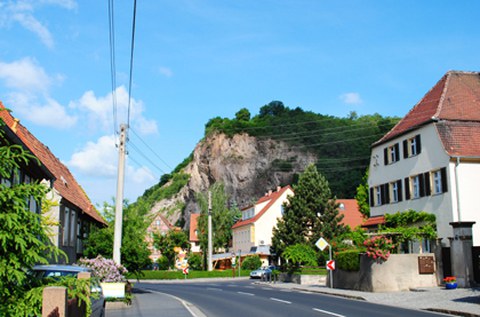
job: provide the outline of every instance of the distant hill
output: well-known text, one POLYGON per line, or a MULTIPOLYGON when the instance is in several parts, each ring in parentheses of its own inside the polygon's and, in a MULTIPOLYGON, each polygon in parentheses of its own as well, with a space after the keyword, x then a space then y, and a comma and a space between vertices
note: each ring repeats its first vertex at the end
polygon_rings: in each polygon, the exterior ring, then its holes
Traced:
POLYGON ((353 198, 357 187, 369 164, 370 148, 371 144, 379 139, 397 123, 400 118, 392 117, 383 117, 378 114, 361 116, 351 113, 346 119, 305 111, 300 108, 290 109, 278 100, 261 107, 258 115, 252 117, 249 111, 244 108, 238 111, 233 119, 216 117, 210 120, 206 125, 204 137, 195 148, 192 154, 186 159, 170 174, 163 175, 159 183, 146 191, 139 199, 152 205, 152 212, 160 212, 179 225, 184 225, 189 218, 189 214, 199 212, 195 199, 195 192, 207 190, 209 186, 218 181, 223 182, 232 202, 241 207, 257 199, 270 189, 295 182, 298 176, 309 163, 315 163, 319 171, 325 175, 329 182, 333 193, 339 198, 353 198))

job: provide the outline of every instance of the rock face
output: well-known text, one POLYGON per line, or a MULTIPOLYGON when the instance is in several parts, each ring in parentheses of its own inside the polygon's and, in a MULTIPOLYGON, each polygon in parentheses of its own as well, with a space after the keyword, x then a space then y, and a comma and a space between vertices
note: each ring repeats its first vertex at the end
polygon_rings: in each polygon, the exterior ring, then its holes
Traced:
POLYGON ((217 182, 223 182, 231 203, 235 203, 241 208, 249 205, 265 194, 269 190, 292 183, 294 176, 300 174, 308 164, 317 162, 316 156, 302 148, 269 139, 261 139, 244 134, 238 134, 230 138, 223 134, 215 134, 201 141, 194 150, 193 160, 184 168, 184 172, 191 176, 187 185, 174 197, 157 202, 151 212, 160 212, 165 215, 174 223, 183 215, 187 227, 191 213, 200 213, 195 197, 196 192, 206 192, 210 186, 217 182), (181 213, 183 207, 185 213, 181 213))

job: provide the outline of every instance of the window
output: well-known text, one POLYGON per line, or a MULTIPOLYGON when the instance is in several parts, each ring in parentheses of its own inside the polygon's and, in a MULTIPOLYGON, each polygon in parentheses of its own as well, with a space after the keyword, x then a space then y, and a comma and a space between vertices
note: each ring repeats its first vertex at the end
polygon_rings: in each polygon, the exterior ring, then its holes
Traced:
POLYGON ((394 203, 402 201, 402 184, 401 180, 397 180, 397 181, 390 183, 390 192, 391 202, 394 203))
POLYGON ((421 142, 420 135, 416 135, 416 136, 403 141, 404 158, 406 158, 418 155, 421 151, 421 142))
POLYGON ((381 188, 380 186, 376 186, 375 189, 376 196, 376 200, 375 205, 379 206, 382 205, 382 199, 381 188))
POLYGON ((285 208, 283 204, 282 204, 280 208, 281 208, 281 214, 283 217, 285 210, 285 208))
POLYGON ((396 162, 399 161, 400 157, 399 152, 399 145, 400 144, 396 143, 395 144, 389 147, 384 149, 384 161, 385 165, 391 164, 396 162))
POLYGON ((419 175, 415 175, 417 176, 412 177, 412 189, 413 199, 420 198, 420 179, 419 175))
POLYGON ((433 172, 434 194, 437 194, 442 193, 442 189, 441 174, 440 170, 438 170, 433 172))
POLYGON ((69 227, 70 219, 70 209, 67 207, 65 207, 64 210, 63 233, 63 240, 62 242, 64 246, 68 246, 69 232, 70 225, 69 227))

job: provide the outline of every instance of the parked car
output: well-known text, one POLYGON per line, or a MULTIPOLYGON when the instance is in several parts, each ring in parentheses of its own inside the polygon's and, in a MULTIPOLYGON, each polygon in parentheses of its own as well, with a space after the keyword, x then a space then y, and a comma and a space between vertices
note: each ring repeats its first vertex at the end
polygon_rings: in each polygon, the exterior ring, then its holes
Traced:
POLYGON ((262 268, 260 268, 256 270, 250 272, 250 278, 267 278, 271 277, 272 271, 272 270, 266 267, 262 268))
MULTIPOLYGON (((34 266, 31 273, 34 277, 39 279, 48 278, 59 278, 69 276, 75 277, 81 272, 90 272, 91 274, 91 269, 74 265, 62 265, 53 264, 49 265, 38 265, 34 266)), ((98 298, 91 298, 92 310, 91 317, 105 317, 105 299, 102 293, 102 289, 99 283, 94 279, 92 278, 91 291, 98 294, 98 298)))

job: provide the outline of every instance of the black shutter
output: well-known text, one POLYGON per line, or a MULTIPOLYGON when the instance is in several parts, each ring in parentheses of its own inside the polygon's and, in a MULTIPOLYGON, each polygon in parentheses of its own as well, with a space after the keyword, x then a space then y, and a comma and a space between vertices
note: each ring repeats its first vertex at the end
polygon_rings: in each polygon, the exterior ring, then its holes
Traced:
POLYGON ((405 189, 405 200, 409 200, 410 198, 410 192, 409 179, 408 177, 404 179, 405 189))
POLYGON ((425 185, 425 195, 427 196, 431 195, 431 187, 430 178, 430 174, 431 173, 428 172, 424 173, 425 185))
POLYGON ((416 151, 417 155, 421 153, 421 140, 420 135, 416 135, 418 136, 415 136, 416 144, 416 151))
POLYGON ((425 187, 424 174, 419 174, 418 176, 419 180, 420 192, 420 197, 424 197, 425 195, 425 187))
POLYGON ((396 157, 396 161, 399 161, 400 159, 399 143, 396 143, 394 146, 396 156, 394 157, 396 157))
POLYGON ((446 168, 445 167, 440 170, 441 172, 442 191, 445 192, 447 192, 448 191, 447 178, 446 168))
POLYGON ((388 165, 388 148, 384 148, 384 165, 388 165))
POLYGON ((403 143, 403 156, 404 158, 408 158, 408 140, 404 140, 403 143))
POLYGON ((390 196, 389 185, 388 183, 383 185, 382 191, 384 195, 383 203, 384 202, 386 204, 390 203, 390 196))
POLYGON ((374 189, 372 186, 370 189, 370 198, 369 196, 370 206, 373 207, 374 205, 374 189))
POLYGON ((397 183, 398 195, 398 200, 399 202, 402 201, 402 182, 403 181, 399 180, 395 183, 397 183))

